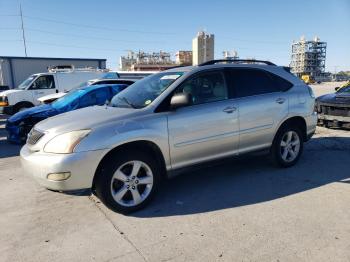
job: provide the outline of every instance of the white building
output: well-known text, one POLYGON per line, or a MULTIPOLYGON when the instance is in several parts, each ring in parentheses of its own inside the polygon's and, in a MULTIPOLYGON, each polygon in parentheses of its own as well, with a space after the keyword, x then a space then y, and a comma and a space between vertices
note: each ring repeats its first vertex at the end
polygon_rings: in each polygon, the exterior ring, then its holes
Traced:
POLYGON ((192 43, 192 53, 193 65, 197 65, 207 61, 215 59, 214 58, 214 35, 212 34, 206 34, 206 33, 202 31, 201 30, 193 40, 192 43))

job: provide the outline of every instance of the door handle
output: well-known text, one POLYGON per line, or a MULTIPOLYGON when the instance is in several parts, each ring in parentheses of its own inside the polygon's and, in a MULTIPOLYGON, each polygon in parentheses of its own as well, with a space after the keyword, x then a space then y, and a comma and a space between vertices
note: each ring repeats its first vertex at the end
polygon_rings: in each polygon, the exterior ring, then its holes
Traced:
POLYGON ((227 108, 223 109, 223 112, 228 113, 234 113, 232 112, 236 111, 237 108, 233 106, 231 107, 225 107, 227 108))
POLYGON ((284 98, 277 98, 276 101, 276 103, 281 104, 282 104, 287 100, 284 98))

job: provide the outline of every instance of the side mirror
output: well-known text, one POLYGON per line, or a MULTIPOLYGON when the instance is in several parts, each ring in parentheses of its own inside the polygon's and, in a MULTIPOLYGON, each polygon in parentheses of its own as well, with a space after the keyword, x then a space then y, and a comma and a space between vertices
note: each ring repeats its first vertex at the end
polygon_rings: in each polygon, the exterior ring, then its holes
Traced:
POLYGON ((171 99, 170 105, 171 109, 175 109, 189 105, 193 104, 192 103, 192 95, 187 93, 181 93, 179 94, 175 94, 171 99))

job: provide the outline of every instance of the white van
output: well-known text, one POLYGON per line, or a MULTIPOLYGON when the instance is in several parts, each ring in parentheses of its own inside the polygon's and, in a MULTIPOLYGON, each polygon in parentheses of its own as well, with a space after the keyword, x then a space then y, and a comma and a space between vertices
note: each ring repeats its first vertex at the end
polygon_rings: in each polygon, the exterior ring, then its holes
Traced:
POLYGON ((84 68, 80 69, 76 68, 71 68, 69 69, 51 69, 46 73, 33 74, 15 89, 7 90, 0 93, 0 113, 13 114, 26 108, 28 108, 39 104, 38 98, 51 94, 61 92, 66 92, 78 86, 82 83, 92 79, 100 78, 109 73, 104 70, 84 68))

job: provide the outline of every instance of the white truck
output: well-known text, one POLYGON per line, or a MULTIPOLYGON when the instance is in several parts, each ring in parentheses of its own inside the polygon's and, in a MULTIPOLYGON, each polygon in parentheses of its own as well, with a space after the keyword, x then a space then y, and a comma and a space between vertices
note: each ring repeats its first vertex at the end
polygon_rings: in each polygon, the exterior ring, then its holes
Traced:
POLYGON ((22 110, 39 104, 38 98, 54 93, 67 92, 72 89, 89 80, 104 77, 104 75, 109 74, 106 70, 83 68, 76 68, 72 67, 67 69, 58 69, 56 68, 50 69, 45 73, 34 74, 30 76, 15 89, 12 89, 0 92, 0 113, 9 114, 13 114, 22 110))

